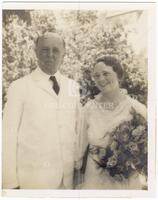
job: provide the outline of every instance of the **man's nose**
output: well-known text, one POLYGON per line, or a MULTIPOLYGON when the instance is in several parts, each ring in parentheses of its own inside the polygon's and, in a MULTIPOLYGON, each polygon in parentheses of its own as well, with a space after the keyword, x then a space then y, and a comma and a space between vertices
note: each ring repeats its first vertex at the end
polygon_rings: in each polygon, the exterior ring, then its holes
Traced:
POLYGON ((50 49, 48 56, 51 57, 55 56, 54 55, 53 50, 50 49))

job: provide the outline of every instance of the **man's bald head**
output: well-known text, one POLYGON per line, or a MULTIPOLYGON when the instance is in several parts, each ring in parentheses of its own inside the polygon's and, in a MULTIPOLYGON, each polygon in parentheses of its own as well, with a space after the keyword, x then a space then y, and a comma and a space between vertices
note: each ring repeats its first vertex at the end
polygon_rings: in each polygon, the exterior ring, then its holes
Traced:
POLYGON ((62 37, 56 33, 47 32, 41 36, 38 37, 36 44, 36 53, 38 60, 39 66, 43 72, 47 73, 45 74, 53 75, 59 68, 63 60, 65 52, 65 43, 62 37))

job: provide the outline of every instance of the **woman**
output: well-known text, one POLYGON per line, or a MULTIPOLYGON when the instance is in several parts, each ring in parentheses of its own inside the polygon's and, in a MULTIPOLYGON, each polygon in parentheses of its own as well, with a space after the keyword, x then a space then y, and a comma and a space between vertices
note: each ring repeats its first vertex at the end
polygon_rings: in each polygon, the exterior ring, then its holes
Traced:
POLYGON ((131 119, 131 109, 135 109, 145 120, 146 118, 146 107, 142 104, 128 96, 128 95, 124 93, 120 86, 123 76, 123 71, 121 66, 119 62, 113 57, 106 56, 103 58, 98 59, 94 67, 92 74, 95 82, 100 91, 100 93, 96 96, 94 100, 90 100, 83 108, 82 113, 82 119, 80 120, 79 131, 80 132, 78 142, 79 140, 79 156, 77 164, 77 168, 80 168, 87 148, 88 146, 88 154, 87 158, 84 178, 84 182, 81 188, 84 189, 142 189, 142 184, 140 180, 140 174, 136 170, 127 178, 123 178, 119 179, 120 176, 112 176, 106 168, 104 164, 102 168, 101 158, 107 150, 107 148, 110 143, 111 136, 115 129, 117 127, 122 123, 131 119))

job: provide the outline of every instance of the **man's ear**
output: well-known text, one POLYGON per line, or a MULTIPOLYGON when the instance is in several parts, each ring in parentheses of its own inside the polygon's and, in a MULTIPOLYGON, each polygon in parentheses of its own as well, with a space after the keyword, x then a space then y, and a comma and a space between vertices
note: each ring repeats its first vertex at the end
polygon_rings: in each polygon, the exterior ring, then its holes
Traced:
POLYGON ((64 53, 61 60, 61 64, 63 64, 65 53, 64 53))
POLYGON ((38 57, 38 50, 36 45, 34 49, 34 50, 37 57, 38 57))
POLYGON ((66 52, 65 48, 62 56, 61 64, 62 64, 66 53, 66 52))
POLYGON ((64 59, 66 53, 66 49, 64 47, 63 58, 64 59))

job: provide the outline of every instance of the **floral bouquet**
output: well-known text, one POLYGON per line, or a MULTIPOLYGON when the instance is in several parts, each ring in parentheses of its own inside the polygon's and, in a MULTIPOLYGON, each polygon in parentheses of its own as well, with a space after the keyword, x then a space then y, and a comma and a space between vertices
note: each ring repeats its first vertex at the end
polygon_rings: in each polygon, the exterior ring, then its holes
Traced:
POLYGON ((98 165, 98 167, 101 167, 107 170, 111 176, 120 181, 124 178, 129 178, 133 173, 137 172, 142 174, 146 176, 147 178, 147 121, 139 114, 133 109, 131 111, 132 119, 129 121, 125 121, 115 128, 115 129, 111 134, 110 143, 106 149, 102 148, 96 147, 95 152, 93 148, 93 154, 97 155, 97 157, 96 161, 98 165))

